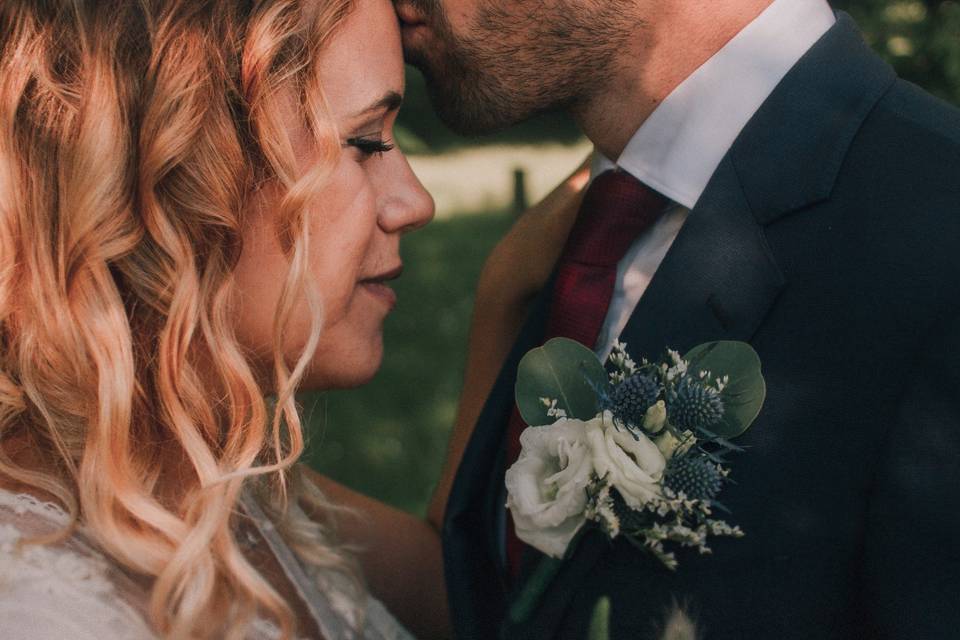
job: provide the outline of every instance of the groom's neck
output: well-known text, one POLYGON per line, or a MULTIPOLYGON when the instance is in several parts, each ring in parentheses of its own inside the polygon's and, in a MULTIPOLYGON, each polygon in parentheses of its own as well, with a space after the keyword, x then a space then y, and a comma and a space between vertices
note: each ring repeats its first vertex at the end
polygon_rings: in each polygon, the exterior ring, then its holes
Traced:
POLYGON ((619 157, 629 140, 661 102, 684 80, 761 13, 774 0, 716 0, 710 3, 692 2, 688 0, 665 0, 651 10, 651 15, 638 25, 629 40, 632 45, 622 51, 616 63, 616 71, 604 85, 572 106, 571 111, 583 131, 601 153, 612 159, 619 157))

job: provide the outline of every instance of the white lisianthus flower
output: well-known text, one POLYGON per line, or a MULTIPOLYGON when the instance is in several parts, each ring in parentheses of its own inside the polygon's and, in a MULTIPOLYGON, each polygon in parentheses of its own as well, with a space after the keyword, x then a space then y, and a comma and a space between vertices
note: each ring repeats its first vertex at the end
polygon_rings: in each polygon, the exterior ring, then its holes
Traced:
POLYGON ((506 471, 507 505, 511 512, 518 538, 549 556, 556 558, 562 558, 570 542, 586 521, 585 514, 587 503, 586 487, 590 482, 593 471, 592 456, 587 442, 585 422, 574 419, 561 419, 549 426, 528 427, 520 436, 522 450, 519 459, 506 471))
POLYGON ((608 484, 617 489, 628 506, 634 509, 642 508, 644 504, 662 497, 660 484, 666 464, 664 456, 654 442, 642 434, 637 434, 636 440, 628 430, 615 427, 612 413, 606 412, 603 416, 586 423, 587 435, 593 458, 593 466, 598 477, 605 479, 608 484))

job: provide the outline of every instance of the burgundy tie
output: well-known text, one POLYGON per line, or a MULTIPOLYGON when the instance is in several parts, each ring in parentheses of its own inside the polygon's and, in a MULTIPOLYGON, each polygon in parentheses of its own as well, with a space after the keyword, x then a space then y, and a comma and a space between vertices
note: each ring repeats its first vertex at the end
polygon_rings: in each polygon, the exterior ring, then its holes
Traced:
MULTIPOLYGON (((607 313, 614 289, 618 264, 637 237, 652 225, 666 207, 667 199, 622 170, 610 170, 596 177, 586 192, 577 217, 557 264, 557 271, 544 341, 554 337, 568 337, 594 349, 607 313)), ((510 415, 507 432, 507 455, 508 465, 516 461, 520 453, 520 434, 527 427, 515 405, 510 415)), ((524 544, 517 537, 510 518, 507 525, 507 563, 509 574, 516 577, 524 544)))

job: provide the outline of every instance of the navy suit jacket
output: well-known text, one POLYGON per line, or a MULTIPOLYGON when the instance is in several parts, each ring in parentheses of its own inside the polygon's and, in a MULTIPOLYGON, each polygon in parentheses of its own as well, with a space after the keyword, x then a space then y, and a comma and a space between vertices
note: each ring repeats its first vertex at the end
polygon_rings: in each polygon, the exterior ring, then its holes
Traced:
POLYGON ((755 426, 737 442, 749 449, 732 460, 733 483, 724 488, 723 501, 747 537, 714 541, 712 556, 678 553, 679 569, 673 573, 627 543, 589 534, 554 581, 531 621, 514 625, 505 615, 512 598, 497 551, 497 515, 502 503, 504 433, 519 357, 542 342, 549 288, 541 295, 487 402, 467 448, 448 503, 443 534, 451 608, 458 638, 586 638, 589 618, 597 598, 608 594, 612 603, 612 638, 651 637, 673 601, 685 603, 708 638, 960 638, 960 112, 901 79, 865 45, 852 19, 841 13, 837 23, 794 67, 750 121, 716 171, 621 335, 633 355, 659 356, 667 345, 682 352, 699 343, 720 339, 748 340, 760 355, 769 393, 755 426))

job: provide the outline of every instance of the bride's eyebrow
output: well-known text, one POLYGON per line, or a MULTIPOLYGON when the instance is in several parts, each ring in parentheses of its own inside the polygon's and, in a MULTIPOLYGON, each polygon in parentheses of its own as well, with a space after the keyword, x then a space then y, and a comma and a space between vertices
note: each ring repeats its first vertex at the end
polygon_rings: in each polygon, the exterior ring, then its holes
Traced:
POLYGON ((397 110, 401 106, 403 99, 402 95, 395 91, 389 91, 380 98, 370 105, 353 115, 353 118, 359 118, 376 112, 385 110, 388 113, 397 110))

